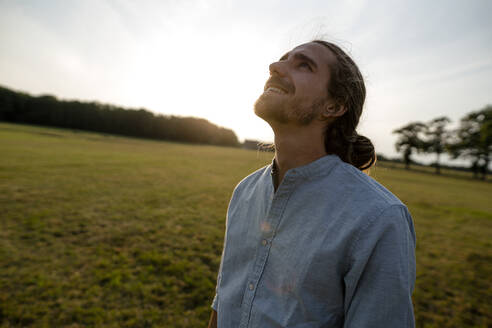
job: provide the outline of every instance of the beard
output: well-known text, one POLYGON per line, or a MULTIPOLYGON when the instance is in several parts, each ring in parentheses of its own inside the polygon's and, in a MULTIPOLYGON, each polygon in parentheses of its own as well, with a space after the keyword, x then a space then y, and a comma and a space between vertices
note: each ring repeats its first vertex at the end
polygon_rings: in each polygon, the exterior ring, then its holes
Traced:
POLYGON ((307 105, 298 99, 294 100, 283 96, 267 94, 263 93, 256 101, 254 105, 254 111, 256 115, 264 120, 271 125, 273 123, 287 124, 306 125, 310 124, 313 120, 319 117, 326 103, 327 99, 318 99, 307 105))

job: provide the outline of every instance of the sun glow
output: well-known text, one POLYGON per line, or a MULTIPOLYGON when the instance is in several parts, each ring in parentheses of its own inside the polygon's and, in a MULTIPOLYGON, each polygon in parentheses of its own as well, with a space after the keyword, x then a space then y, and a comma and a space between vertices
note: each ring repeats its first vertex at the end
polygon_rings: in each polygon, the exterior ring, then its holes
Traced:
POLYGON ((63 99, 93 100, 125 107, 144 108, 155 113, 202 117, 218 125, 233 129, 241 140, 247 138, 271 142, 273 135, 269 126, 253 114, 253 104, 261 93, 268 74, 268 65, 298 44, 317 38, 325 38, 341 45, 353 56, 365 77, 368 96, 359 131, 371 138, 379 152, 395 156, 393 129, 411 120, 426 120, 446 114, 455 122, 466 112, 490 102, 491 42, 489 29, 483 25, 487 11, 456 3, 456 10, 449 9, 442 21, 435 21, 427 6, 408 4, 390 17, 384 14, 392 3, 384 1, 375 5, 363 0, 319 3, 306 6, 293 1, 279 3, 221 1, 216 0, 180 2, 150 1, 138 4, 124 0, 119 2, 100 1, 72 2, 63 6, 56 2, 2 2, 0 6, 0 71, 0 85, 34 94, 51 94, 63 99), (406 12, 416 12, 422 19, 418 27, 406 12))

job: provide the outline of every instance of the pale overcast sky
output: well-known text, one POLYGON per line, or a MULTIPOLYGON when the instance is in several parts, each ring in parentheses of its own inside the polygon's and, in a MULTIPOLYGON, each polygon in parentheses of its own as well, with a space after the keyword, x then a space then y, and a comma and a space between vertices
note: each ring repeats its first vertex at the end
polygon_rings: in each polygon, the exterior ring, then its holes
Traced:
POLYGON ((264 83, 268 76, 268 65, 296 45, 320 37, 338 43, 352 55, 366 78, 368 97, 359 132, 372 139, 378 152, 395 157, 394 143, 397 138, 390 131, 411 121, 427 121, 444 114, 456 122, 467 112, 479 109, 492 101, 492 0, 376 1, 353 0, 349 1, 221 1, 217 0, 117 1, 93 0, 26 1, 0 0, 0 85, 34 94, 51 94, 63 99, 97 100, 127 107, 145 108, 156 113, 203 117, 216 124, 233 129, 240 139, 250 138, 271 141, 273 135, 268 125, 253 114, 253 104, 262 91, 264 83))

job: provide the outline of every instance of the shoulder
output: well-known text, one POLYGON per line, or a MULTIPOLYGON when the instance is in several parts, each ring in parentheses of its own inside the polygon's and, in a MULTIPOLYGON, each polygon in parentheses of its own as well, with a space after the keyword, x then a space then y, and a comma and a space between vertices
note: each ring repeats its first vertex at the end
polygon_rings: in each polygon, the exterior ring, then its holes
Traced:
POLYGON ((409 211, 407 207, 401 200, 385 187, 369 176, 353 166, 341 161, 335 168, 331 178, 336 181, 331 183, 337 194, 345 195, 347 204, 352 204, 351 208, 354 215, 357 218, 358 234, 364 234, 370 233, 379 234, 390 229, 404 230, 410 232, 414 237, 414 231, 412 219, 409 211), (354 207, 353 204, 359 204, 354 207))
POLYGON ((271 166, 265 166, 250 174, 239 182, 234 189, 229 204, 227 214, 227 222, 229 223, 234 221, 239 218, 244 217, 244 215, 240 214, 254 207, 257 208, 261 206, 266 200, 268 194, 272 187, 271 176, 271 166))
POLYGON ((271 165, 267 165, 255 171, 244 178, 238 183, 234 189, 233 196, 240 193, 247 192, 255 188, 259 184, 263 183, 269 179, 271 179, 270 174, 271 176, 271 165))
POLYGON ((366 211, 353 238, 352 251, 366 251, 370 249, 369 244, 375 246, 379 240, 392 240, 388 243, 383 243, 390 247, 395 247, 402 244, 411 245, 415 246, 416 237, 412 217, 407 207, 401 200, 385 187, 371 177, 349 164, 344 163, 338 166, 339 173, 347 183, 356 186, 352 197, 365 204, 366 211))
POLYGON ((373 207, 375 211, 382 211, 389 207, 396 206, 406 207, 401 200, 385 187, 368 175, 351 165, 344 162, 340 161, 339 165, 336 166, 333 175, 337 183, 334 184, 335 188, 348 189, 350 196, 358 199, 373 207))

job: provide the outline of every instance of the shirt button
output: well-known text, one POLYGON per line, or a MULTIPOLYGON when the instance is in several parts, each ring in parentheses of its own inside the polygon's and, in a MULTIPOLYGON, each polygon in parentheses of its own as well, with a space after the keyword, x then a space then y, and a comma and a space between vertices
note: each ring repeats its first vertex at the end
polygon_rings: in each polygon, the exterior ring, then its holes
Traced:
POLYGON ((264 238, 261 242, 263 246, 266 246, 268 243, 269 242, 265 239, 264 238))
POLYGON ((248 290, 253 290, 254 288, 254 284, 252 283, 250 283, 248 287, 250 289, 248 290))

